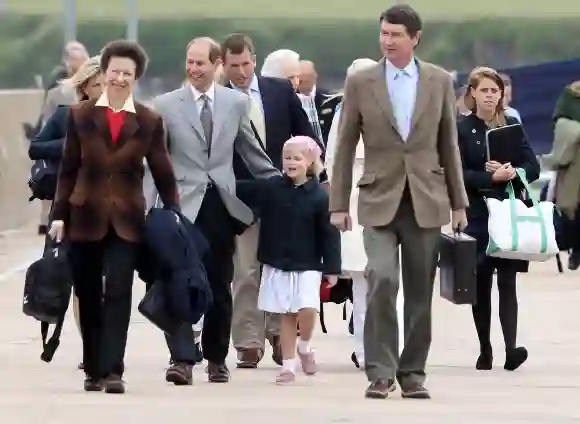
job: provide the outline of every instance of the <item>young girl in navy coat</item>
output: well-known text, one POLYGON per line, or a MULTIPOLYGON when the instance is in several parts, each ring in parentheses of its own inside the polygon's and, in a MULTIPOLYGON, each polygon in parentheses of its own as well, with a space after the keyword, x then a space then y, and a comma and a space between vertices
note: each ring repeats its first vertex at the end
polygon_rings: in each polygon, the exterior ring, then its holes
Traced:
POLYGON ((266 312, 282 314, 280 334, 283 357, 282 368, 276 379, 277 383, 284 384, 295 381, 296 352, 300 361, 302 370, 307 375, 314 375, 317 370, 311 339, 320 303, 320 286, 323 275, 327 276, 330 284, 335 285, 341 269, 340 233, 330 223, 328 207, 328 196, 326 190, 320 186, 317 176, 323 169, 320 159, 320 149, 315 141, 308 137, 298 136, 287 140, 283 148, 283 176, 238 184, 238 196, 257 211, 261 222, 258 251, 258 259, 263 265, 261 283, 258 300, 258 308, 266 312), (297 345, 296 334, 297 324, 301 330, 297 345))

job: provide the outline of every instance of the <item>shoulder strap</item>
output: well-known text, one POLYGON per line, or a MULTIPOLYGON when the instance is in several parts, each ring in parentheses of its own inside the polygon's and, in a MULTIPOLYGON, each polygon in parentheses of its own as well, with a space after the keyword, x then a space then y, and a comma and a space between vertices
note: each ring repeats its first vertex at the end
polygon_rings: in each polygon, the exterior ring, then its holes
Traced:
POLYGON ((47 342, 49 323, 45 322, 41 322, 41 334, 42 338, 43 350, 41 354, 41 360, 48 363, 51 362, 56 351, 60 344, 60 337, 62 332, 64 321, 64 315, 57 320, 53 334, 47 342))
POLYGON ((319 318, 322 332, 325 334, 329 333, 328 332, 325 324, 324 317, 324 305, 322 301, 320 303, 320 307, 319 318))

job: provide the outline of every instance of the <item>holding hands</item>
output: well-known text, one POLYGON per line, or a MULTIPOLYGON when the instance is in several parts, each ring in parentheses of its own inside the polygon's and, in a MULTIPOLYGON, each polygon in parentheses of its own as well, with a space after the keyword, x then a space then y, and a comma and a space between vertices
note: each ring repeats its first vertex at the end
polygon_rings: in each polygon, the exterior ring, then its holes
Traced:
POLYGON ((328 285, 329 287, 333 287, 337 284, 338 280, 338 276, 336 275, 325 275, 326 281, 327 279, 328 285))

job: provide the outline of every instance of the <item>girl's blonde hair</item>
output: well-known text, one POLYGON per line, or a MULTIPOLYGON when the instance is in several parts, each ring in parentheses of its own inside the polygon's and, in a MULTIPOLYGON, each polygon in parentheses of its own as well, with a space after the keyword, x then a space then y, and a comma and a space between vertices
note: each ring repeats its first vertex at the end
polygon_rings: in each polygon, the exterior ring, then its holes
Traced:
POLYGON ((506 125, 506 120, 503 101, 505 90, 505 84, 499 73, 494 69, 487 67, 477 67, 470 72, 468 79, 468 83, 465 90, 464 99, 464 104, 466 108, 470 110, 473 114, 477 114, 477 105, 475 99, 472 94, 472 90, 476 90, 482 80, 487 79, 491 80, 499 87, 501 94, 493 117, 489 124, 492 128, 506 125))
POLYGON ((325 169, 321 158, 322 150, 316 141, 309 137, 305 136, 296 136, 289 139, 284 143, 284 147, 296 146, 306 151, 308 158, 311 162, 307 169, 307 175, 318 177, 320 173, 325 169))
POLYGON ((75 90, 80 100, 86 100, 86 95, 84 90, 89 80, 95 76, 101 74, 100 61, 101 58, 99 54, 98 56, 94 56, 85 61, 71 78, 63 80, 60 84, 67 85, 75 90))

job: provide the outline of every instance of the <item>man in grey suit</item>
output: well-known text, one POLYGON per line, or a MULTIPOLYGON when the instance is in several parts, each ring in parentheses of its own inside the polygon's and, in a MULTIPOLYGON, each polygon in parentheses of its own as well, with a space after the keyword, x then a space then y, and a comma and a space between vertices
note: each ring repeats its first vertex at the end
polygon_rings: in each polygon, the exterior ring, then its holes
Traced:
MULTIPOLYGON (((202 335, 202 350, 208 362, 208 378, 210 382, 229 382, 229 371, 225 363, 230 343, 232 308, 231 283, 233 276, 233 256, 235 248, 235 237, 254 221, 252 211, 235 196, 236 182, 233 169, 234 150, 238 153, 254 177, 263 179, 280 174, 261 147, 252 130, 248 114, 250 98, 246 95, 214 83, 215 74, 221 63, 220 45, 208 37, 192 39, 187 48, 186 71, 191 84, 156 98, 153 103, 155 109, 162 115, 167 127, 169 149, 178 184, 182 211, 186 217, 196 224, 209 242, 210 251, 204 258, 204 264, 214 296, 214 304, 205 314, 202 335)), ((195 363, 196 351, 192 326, 186 324, 179 333, 166 339, 171 355, 172 363, 166 374, 166 380, 177 385, 192 385, 192 368, 195 363)))

